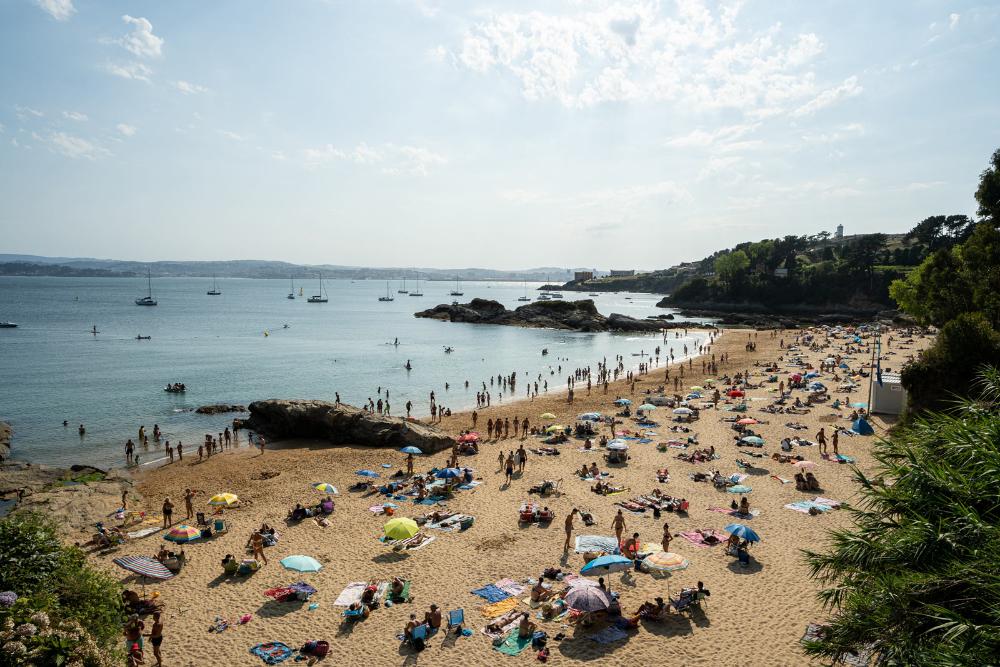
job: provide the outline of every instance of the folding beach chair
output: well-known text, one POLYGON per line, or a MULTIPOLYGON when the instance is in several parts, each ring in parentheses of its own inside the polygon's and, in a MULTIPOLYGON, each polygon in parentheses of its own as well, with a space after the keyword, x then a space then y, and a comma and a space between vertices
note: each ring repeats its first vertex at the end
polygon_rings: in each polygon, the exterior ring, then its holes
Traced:
POLYGON ((458 610, 449 611, 448 616, 447 631, 450 631, 452 628, 456 628, 458 632, 461 632, 464 621, 464 609, 456 609, 458 610))

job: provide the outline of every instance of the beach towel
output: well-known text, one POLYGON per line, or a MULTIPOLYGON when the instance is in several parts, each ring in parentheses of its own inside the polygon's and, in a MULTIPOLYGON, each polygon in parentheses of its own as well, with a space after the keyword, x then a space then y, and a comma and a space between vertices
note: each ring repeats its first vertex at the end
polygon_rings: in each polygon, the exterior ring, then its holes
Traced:
POLYGON ((483 627, 481 631, 482 633, 493 640, 498 640, 506 637, 509 632, 519 626, 520 616, 520 612, 513 614, 511 620, 510 620, 498 630, 494 631, 487 630, 487 627, 483 627))
POLYGON ((519 603, 519 599, 515 597, 509 597, 502 600, 482 607, 480 611, 485 618, 494 618, 502 616, 513 609, 517 607, 519 603))
POLYGON ((839 509, 843 503, 839 501, 823 497, 817 497, 813 499, 813 503, 814 502, 829 506, 833 509, 839 509))
POLYGON ((600 644, 607 644, 627 638, 627 633, 619 628, 612 626, 607 626, 601 630, 587 637, 587 638, 600 644))
POLYGON ((425 547, 437 538, 433 536, 425 537, 420 543, 415 543, 413 538, 393 544, 393 549, 404 549, 409 551, 413 551, 421 549, 425 547))
POLYGON ((250 653, 259 657, 263 660, 265 664, 272 665, 280 663, 292 656, 293 650, 288 646, 281 642, 269 642, 256 645, 250 649, 250 653))
MULTIPOLYGON (((683 531, 679 533, 679 535, 694 544, 701 547, 706 547, 717 546, 710 544, 706 544, 702 535, 695 531, 683 531)), ((713 531, 706 531, 720 539, 720 543, 726 541, 726 536, 720 532, 712 530, 713 531)))
POLYGON ((131 539, 137 539, 145 537, 158 532, 163 529, 159 526, 152 526, 150 527, 144 528, 137 531, 128 532, 127 537, 131 539))
POLYGON ((737 510, 733 510, 729 508, 714 507, 710 507, 706 510, 714 512, 744 519, 751 519, 760 514, 760 510, 754 509, 751 510, 750 514, 745 514, 741 513, 737 510))
POLYGON ((362 594, 366 586, 366 582, 350 582, 340 594, 334 603, 335 606, 341 606, 348 607, 355 602, 360 603, 362 594))
POLYGON ((496 650, 506 655, 515 656, 532 644, 532 637, 528 637, 523 639, 519 637, 518 628, 514 628, 507 636, 503 643, 496 647, 496 650))
POLYGON ((738 485, 727 488, 727 493, 738 494, 746 494, 752 492, 752 487, 744 485, 738 485))
POLYGON ((616 551, 618 547, 617 538, 610 536, 580 535, 576 537, 575 553, 598 552, 605 552, 612 553, 616 551))
POLYGON ((793 480, 786 479, 776 475, 770 475, 770 477, 777 480, 783 484, 787 484, 792 483, 793 480))
POLYGON ((469 490, 474 488, 482 484, 482 482, 474 480, 474 481, 461 485, 457 488, 464 490, 469 490))
POLYGON ((494 584, 496 587, 512 596, 516 596, 525 592, 526 588, 525 586, 509 578, 504 578, 499 580, 494 584))
POLYGON ((784 508, 807 514, 814 508, 819 511, 824 512, 830 511, 832 508, 827 505, 807 500, 798 501, 784 505, 784 508))
POLYGON ((414 504, 428 505, 432 505, 436 504, 437 500, 434 500, 432 496, 432 498, 427 498, 420 500, 414 499, 414 504))
POLYGON ((376 515, 384 514, 386 507, 396 509, 398 506, 392 503, 385 503, 381 505, 377 505, 369 507, 369 511, 376 515))
POLYGON ((411 580, 404 580, 403 587, 401 592, 397 595, 390 595, 390 599, 394 602, 410 602, 410 589, 412 584, 411 580))
POLYGON ((748 478, 747 474, 736 473, 731 475, 727 479, 737 484, 742 482, 748 478))
POLYGON ((493 584, 489 584, 481 588, 475 589, 469 592, 480 597, 481 597, 491 603, 499 602, 512 596, 512 594, 505 591, 493 584))

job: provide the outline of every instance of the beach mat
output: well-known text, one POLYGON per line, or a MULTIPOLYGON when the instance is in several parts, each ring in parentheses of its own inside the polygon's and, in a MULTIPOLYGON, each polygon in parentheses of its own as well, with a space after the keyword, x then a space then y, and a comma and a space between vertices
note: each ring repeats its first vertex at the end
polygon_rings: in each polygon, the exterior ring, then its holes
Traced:
POLYGON ((485 618, 496 618, 502 616, 513 609, 517 607, 519 603, 519 599, 515 597, 509 597, 503 600, 483 606, 480 611, 485 618))
POLYGON ((341 606, 348 607, 355 602, 360 603, 362 594, 366 586, 366 582, 350 582, 340 594, 334 603, 334 606, 341 606))
POLYGON ((153 534, 158 532, 162 530, 162 527, 158 526, 151 526, 136 531, 128 532, 126 536, 130 539, 139 539, 153 534))
POLYGON ((496 647, 497 651, 506 655, 515 656, 531 645, 532 637, 521 639, 517 628, 512 630, 503 643, 496 647))
POLYGON ((269 642, 256 645, 249 650, 250 653, 259 657, 263 660, 265 664, 272 665, 280 663, 292 656, 294 652, 290 647, 281 642, 269 642))
MULTIPOLYGON (((691 542, 691 543, 701 547, 709 548, 717 545, 706 544, 703 537, 698 533, 694 531, 681 531, 679 536, 684 538, 691 542)), ((718 531, 713 530, 709 533, 714 535, 720 539, 720 543, 726 541, 726 536, 718 531)))
POLYGON ((491 603, 499 602, 507 599, 513 595, 503 590, 494 584, 489 584, 480 588, 470 591, 471 593, 480 597, 491 603))
POLYGON ((738 485, 731 487, 727 488, 727 493, 738 494, 746 494, 752 492, 752 487, 743 485, 738 485))
POLYGON ((522 595, 526 590, 525 586, 509 578, 503 578, 494 583, 496 587, 512 596, 522 595))
POLYGON ((583 535, 576 536, 575 549, 575 553, 598 552, 603 552, 614 553, 618 548, 618 543, 616 538, 611 536, 583 535))

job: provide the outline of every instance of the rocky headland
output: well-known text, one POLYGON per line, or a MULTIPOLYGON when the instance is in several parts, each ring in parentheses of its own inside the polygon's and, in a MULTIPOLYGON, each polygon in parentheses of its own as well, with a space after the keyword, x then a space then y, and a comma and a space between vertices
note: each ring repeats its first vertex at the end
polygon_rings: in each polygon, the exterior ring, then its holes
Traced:
POLYGON ((10 446, 12 435, 12 429, 8 423, 0 421, 0 462, 6 461, 9 457, 10 451, 10 446))
POLYGON ((195 411, 196 413, 201 414, 213 415, 234 412, 246 412, 246 406, 235 404, 214 404, 198 407, 195 411))
POLYGON ((297 438, 313 438, 327 441, 333 445, 351 445, 397 449, 409 445, 415 446, 427 454, 449 449, 454 445, 454 438, 439 429, 399 417, 377 415, 353 406, 315 400, 285 400, 272 399, 252 402, 249 407, 250 417, 242 423, 244 427, 276 439, 297 438))
POLYGON ((668 328, 682 328, 691 324, 667 322, 659 319, 638 319, 616 313, 606 316, 598 312, 592 299, 572 301, 555 300, 535 302, 509 310, 497 301, 476 298, 465 304, 442 304, 430 309, 415 313, 416 317, 437 319, 442 321, 558 329, 586 332, 619 331, 642 331, 655 332, 668 328))

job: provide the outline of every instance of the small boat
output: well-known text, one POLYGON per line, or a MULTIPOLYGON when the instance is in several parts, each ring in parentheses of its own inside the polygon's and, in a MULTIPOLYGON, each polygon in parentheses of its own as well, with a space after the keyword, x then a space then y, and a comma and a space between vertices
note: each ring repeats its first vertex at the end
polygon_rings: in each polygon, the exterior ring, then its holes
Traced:
POLYGON ((96 325, 93 325, 91 330, 88 332, 95 336, 100 332, 97 330, 96 325))
POLYGON ((151 291, 151 277, 149 269, 147 269, 147 274, 148 292, 146 296, 135 299, 135 304, 139 306, 158 306, 157 301, 153 299, 151 291))
POLYGON ((294 278, 290 276, 290 291, 286 298, 289 300, 295 300, 294 285, 294 278))
POLYGON ((170 393, 184 393, 186 390, 186 386, 182 383, 175 383, 171 385, 167 385, 164 389, 165 392, 170 393))
POLYGON ((597 293, 596 293, 590 293, 589 296, 592 297, 597 297, 601 295, 597 293))
POLYGON ((390 296, 389 286, 389 282, 387 280, 386 285, 386 293, 384 297, 379 296, 378 300, 381 302, 390 302, 394 301, 394 298, 390 296))
POLYGON ((550 293, 550 297, 554 299, 562 299, 564 295, 557 293, 550 293))
POLYGON ((537 300, 540 301, 546 301, 551 300, 551 298, 547 293, 544 293, 540 294, 537 300))
POLYGON ((414 297, 420 297, 424 296, 422 292, 419 291, 419 279, 417 279, 417 286, 416 290, 409 292, 409 296, 414 297))
POLYGON ((308 303, 327 303, 328 299, 325 292, 323 288, 322 275, 320 272, 319 277, 319 293, 315 295, 309 297, 307 300, 308 303))
POLYGON ((463 296, 465 292, 461 291, 461 286, 460 281, 456 281, 456 286, 454 290, 450 292, 450 296, 463 296))
POLYGON ((406 288, 406 280, 405 278, 403 279, 402 288, 398 290, 397 289, 397 293, 402 294, 407 294, 409 293, 407 289, 406 288))
POLYGON ((524 292, 523 296, 519 297, 516 301, 523 302, 530 302, 531 298, 527 296, 527 293, 526 280, 523 284, 524 288, 524 292))
POLYGON ((146 336, 138 335, 134 338, 137 340, 151 340, 151 336, 146 336))
POLYGON ((543 348, 541 351, 542 356, 547 356, 548 354, 548 350, 547 348, 543 348))
POLYGON ((223 294, 218 290, 217 286, 216 277, 213 273, 213 285, 212 289, 207 292, 207 295, 215 296, 223 294))
POLYGON ((1 322, 0 323, 0 328, 17 328, 18 326, 16 323, 8 321, 3 321, 1 322))
POLYGON ((454 348, 450 346, 445 346, 444 348, 444 352, 446 353, 450 353, 454 351, 454 348))

